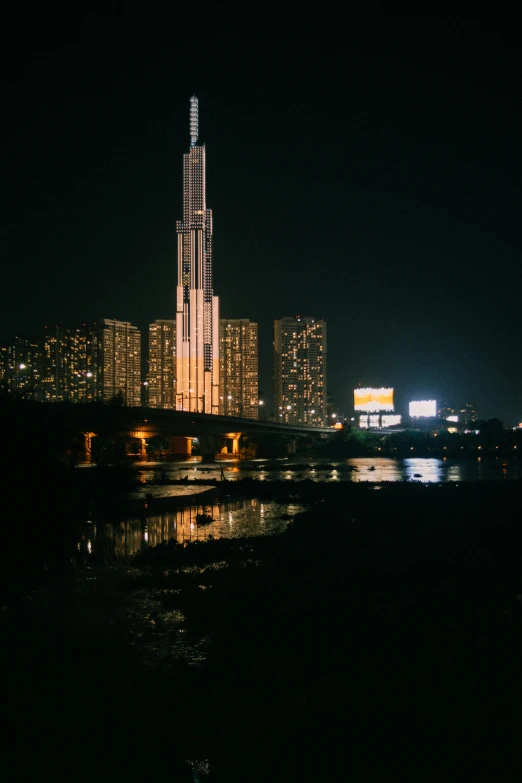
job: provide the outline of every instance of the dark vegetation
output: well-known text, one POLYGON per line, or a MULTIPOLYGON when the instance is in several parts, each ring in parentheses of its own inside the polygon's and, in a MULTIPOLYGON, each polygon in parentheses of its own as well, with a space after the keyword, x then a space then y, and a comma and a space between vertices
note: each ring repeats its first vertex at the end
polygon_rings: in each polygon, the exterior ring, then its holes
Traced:
POLYGON ((522 429, 506 429, 498 419, 491 419, 487 421, 481 420, 471 423, 466 431, 450 432, 444 427, 435 432, 431 429, 424 431, 419 423, 419 429, 404 429, 400 427, 398 431, 383 435, 376 431, 361 430, 346 424, 325 443, 325 455, 332 458, 344 458, 364 456, 404 457, 471 458, 475 459, 479 456, 487 456, 515 458, 522 449, 522 429))

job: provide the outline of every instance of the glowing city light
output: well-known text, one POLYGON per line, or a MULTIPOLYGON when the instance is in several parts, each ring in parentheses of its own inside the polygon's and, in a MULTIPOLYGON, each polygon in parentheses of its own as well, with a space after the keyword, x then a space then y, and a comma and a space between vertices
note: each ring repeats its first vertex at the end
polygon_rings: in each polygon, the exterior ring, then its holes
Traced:
POLYGON ((394 388, 359 388, 354 390, 354 409, 357 411, 374 412, 385 411, 394 411, 394 403, 393 399, 394 393, 394 388))
POLYGON ((423 400, 419 401, 411 401, 409 404, 409 414, 411 418, 422 417, 436 417, 437 413, 437 407, 436 400, 423 400))

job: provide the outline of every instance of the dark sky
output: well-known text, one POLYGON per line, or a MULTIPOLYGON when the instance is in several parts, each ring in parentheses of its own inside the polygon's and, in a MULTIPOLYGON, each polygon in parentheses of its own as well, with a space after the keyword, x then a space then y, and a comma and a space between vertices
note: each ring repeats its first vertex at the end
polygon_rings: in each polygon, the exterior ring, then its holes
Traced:
POLYGON ((132 321, 146 335, 151 320, 174 317, 176 274, 176 219, 182 217, 182 156, 189 148, 189 96, 200 98, 200 138, 207 146, 207 199, 214 216, 214 291, 220 298, 222 317, 255 319, 260 329, 260 387, 271 399, 273 319, 300 314, 325 319, 328 330, 328 389, 349 416, 356 384, 394 386, 397 406, 403 413, 409 400, 431 398, 476 402, 481 417, 497 416, 510 426, 522 420, 522 241, 520 228, 522 201, 520 63, 516 32, 485 19, 398 17, 353 22, 345 36, 309 38, 212 36, 182 40, 188 24, 90 16, 60 19, 14 16, 3 17, 5 42, 2 69, 2 255, 0 345, 17 335, 38 336, 46 323, 75 325, 105 317, 132 321))

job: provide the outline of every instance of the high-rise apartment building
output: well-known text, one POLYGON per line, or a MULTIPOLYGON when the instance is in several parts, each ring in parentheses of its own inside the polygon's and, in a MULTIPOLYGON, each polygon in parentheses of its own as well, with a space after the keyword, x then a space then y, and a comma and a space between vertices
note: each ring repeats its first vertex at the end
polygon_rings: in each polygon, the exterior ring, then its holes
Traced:
POLYGON ((92 326, 83 325, 79 328, 72 329, 59 325, 45 327, 43 339, 29 339, 16 337, 11 345, 0 351, 3 358, 3 368, 0 372, 7 393, 15 392, 20 396, 44 402, 87 402, 95 399, 95 387, 97 366, 95 333, 92 326))
POLYGON ((77 328, 69 328, 59 325, 45 328, 41 380, 41 394, 44 402, 87 402, 95 400, 97 371, 97 349, 96 326, 84 324, 77 328))
POLYGON ((147 383, 148 405, 153 408, 176 409, 175 389, 176 369, 175 337, 176 333, 176 322, 172 320, 157 320, 149 325, 149 350, 147 383))
POLYGON ((176 303, 176 409, 217 414, 219 410, 219 300, 213 293, 212 274, 212 211, 206 207, 206 151, 204 145, 197 144, 199 132, 198 121, 198 100, 194 95, 190 100, 190 151, 183 156, 183 220, 177 222, 178 245, 178 271, 176 303))
POLYGON ((298 318, 285 318, 275 321, 274 328, 274 418, 276 422, 322 426, 326 424, 327 410, 326 347, 326 322, 310 317, 298 318))
POLYGON ((52 326, 45 326, 43 345, 43 361, 42 388, 43 400, 47 402, 60 402, 70 399, 69 394, 71 383, 71 373, 69 343, 69 330, 60 324, 52 326))
POLYGON ((42 341, 16 336, 8 347, 2 350, 2 372, 5 394, 33 400, 42 400, 41 387, 43 352, 42 341))
POLYGON ((98 370, 98 347, 97 328, 96 324, 82 324, 81 326, 70 330, 69 337, 69 347, 71 378, 69 397, 73 402, 92 402, 96 397, 96 393, 98 370))
POLYGON ((97 343, 97 398, 106 402, 120 395, 125 405, 137 407, 141 405, 141 334, 137 328, 129 323, 110 319, 102 319, 99 323, 99 327, 95 336, 97 343))
POLYGON ((219 412, 223 415, 229 415, 258 420, 259 404, 258 377, 258 324, 245 319, 224 320, 220 318, 220 341, 219 345, 220 367, 220 401, 219 412))

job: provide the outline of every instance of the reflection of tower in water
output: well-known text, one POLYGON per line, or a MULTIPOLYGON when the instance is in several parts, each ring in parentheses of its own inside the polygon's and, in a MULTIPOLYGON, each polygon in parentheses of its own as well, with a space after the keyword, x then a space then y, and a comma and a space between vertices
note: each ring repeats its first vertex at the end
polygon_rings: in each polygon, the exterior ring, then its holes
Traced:
POLYGON ((221 538, 232 538, 280 532, 285 529, 290 519, 305 508, 298 503, 282 504, 275 502, 262 502, 257 499, 244 499, 230 502, 202 504, 181 507, 170 512, 142 515, 118 522, 100 523, 87 530, 92 547, 92 555, 88 554, 85 535, 78 543, 78 549, 83 551, 84 562, 94 564, 100 556, 108 563, 120 558, 127 559, 148 548, 172 541, 182 545, 193 542, 221 538), (209 515, 210 521, 203 519, 204 524, 198 524, 197 514, 209 515))
POLYGON ((116 557, 129 557, 149 547, 153 547, 168 541, 173 540, 180 544, 189 543, 193 541, 205 541, 215 537, 219 537, 219 533, 213 530, 223 511, 224 507, 216 504, 184 507, 171 512, 130 519, 110 526, 112 531, 106 531, 113 539, 116 557), (214 521, 204 526, 197 525, 196 516, 203 513, 209 514, 214 521))

